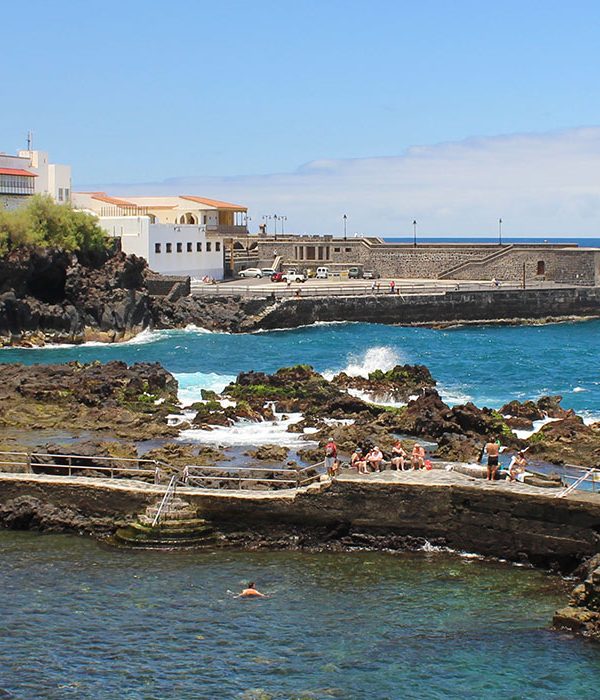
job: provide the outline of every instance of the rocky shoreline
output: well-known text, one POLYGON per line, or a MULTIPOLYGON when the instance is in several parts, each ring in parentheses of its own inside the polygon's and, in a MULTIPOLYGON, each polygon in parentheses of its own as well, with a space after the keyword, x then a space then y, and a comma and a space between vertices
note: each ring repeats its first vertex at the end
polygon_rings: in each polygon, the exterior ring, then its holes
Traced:
POLYGON ((275 299, 270 296, 246 298, 224 294, 192 296, 178 294, 157 296, 150 293, 152 274, 143 258, 108 251, 98 259, 80 261, 76 255, 57 249, 19 246, 0 259, 0 345, 29 347, 49 344, 79 344, 90 341, 119 342, 129 340, 144 329, 173 329, 194 325, 211 330, 239 333, 301 326, 330 321, 369 322, 440 327, 477 323, 539 323, 599 317, 600 313, 600 290, 593 288, 502 290, 471 292, 452 291, 442 295, 420 295, 405 297, 390 295, 372 296, 366 295, 327 298, 317 297, 275 299))

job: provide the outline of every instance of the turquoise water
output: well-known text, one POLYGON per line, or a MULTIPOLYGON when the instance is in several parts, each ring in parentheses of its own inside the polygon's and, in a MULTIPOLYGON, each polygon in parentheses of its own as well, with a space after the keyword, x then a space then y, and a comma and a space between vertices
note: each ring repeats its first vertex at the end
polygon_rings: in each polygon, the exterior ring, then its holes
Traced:
POLYGON ((377 368, 388 368, 397 362, 425 363, 439 382, 442 395, 450 404, 472 399, 476 404, 497 407, 512 399, 534 399, 544 394, 563 394, 565 407, 571 407, 591 419, 600 416, 599 334, 600 321, 555 324, 543 326, 482 326, 440 330, 367 324, 344 324, 322 325, 291 330, 239 335, 188 330, 148 332, 130 343, 107 346, 91 346, 26 350, 0 349, 0 362, 18 361, 28 363, 122 359, 130 363, 137 361, 158 361, 177 376, 181 386, 183 399, 194 400, 202 387, 220 389, 240 371, 257 370, 272 371, 282 366, 307 362, 322 372, 354 371, 363 372, 377 368))
POLYGON ((0 532, 0 620, 0 688, 11 697, 27 700, 141 700, 341 698, 345 700, 419 698, 489 698, 502 699, 597 698, 600 673, 600 648, 547 629, 553 610, 565 601, 562 582, 540 572, 442 554, 352 554, 136 552, 114 550, 82 537, 0 532), (240 600, 233 596, 252 577, 269 596, 266 600, 240 600))

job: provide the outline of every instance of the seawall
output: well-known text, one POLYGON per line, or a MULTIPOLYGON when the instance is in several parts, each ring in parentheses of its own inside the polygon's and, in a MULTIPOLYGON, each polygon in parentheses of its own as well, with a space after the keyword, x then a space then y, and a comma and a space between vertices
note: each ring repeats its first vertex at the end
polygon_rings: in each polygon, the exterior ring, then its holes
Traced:
POLYGON ((600 287, 573 287, 569 288, 473 291, 450 291, 445 293, 404 296, 398 295, 326 297, 299 297, 285 299, 275 304, 253 320, 248 319, 248 325, 264 329, 285 328, 325 321, 350 321, 395 324, 459 323, 465 321, 508 321, 600 316, 600 287))
MULTIPOLYGON (((292 546, 305 535, 312 544, 337 539, 349 546, 388 546, 393 536, 425 539, 454 549, 534 564, 569 572, 582 560, 600 551, 600 499, 594 495, 577 494, 556 500, 556 490, 528 487, 470 482, 459 474, 456 483, 448 485, 436 471, 392 481, 376 482, 350 477, 289 493, 275 492, 244 493, 212 492, 189 488, 178 489, 178 495, 199 509, 201 516, 210 520, 235 544, 278 542, 278 546, 292 546)), ((27 508, 47 513, 47 527, 52 527, 52 518, 61 526, 59 513, 69 513, 62 519, 62 529, 105 532, 118 521, 133 517, 164 494, 164 488, 127 481, 41 475, 0 475, 0 522, 21 527, 39 524, 40 517, 28 518, 27 508), (22 516, 20 521, 13 517, 20 507, 22 516)))

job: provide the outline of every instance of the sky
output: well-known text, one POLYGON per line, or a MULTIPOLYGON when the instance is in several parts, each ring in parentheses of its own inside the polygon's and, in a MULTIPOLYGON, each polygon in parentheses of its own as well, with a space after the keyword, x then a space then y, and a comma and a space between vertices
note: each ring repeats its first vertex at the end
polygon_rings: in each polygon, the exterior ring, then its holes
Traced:
POLYGON ((502 217, 505 236, 600 236, 600 53, 598 46, 600 2, 525 0, 496 2, 433 0, 246 0, 129 0, 83 3, 77 0, 30 0, 26 3, 2 3, 0 38, 4 68, 0 88, 0 150, 10 153, 24 147, 28 129, 34 132, 34 147, 48 151, 52 162, 71 163, 75 190, 101 189, 113 194, 194 194, 248 205, 253 231, 266 215, 285 215, 287 232, 341 233, 345 213, 349 234, 409 236, 416 218, 421 236, 493 236, 502 217))

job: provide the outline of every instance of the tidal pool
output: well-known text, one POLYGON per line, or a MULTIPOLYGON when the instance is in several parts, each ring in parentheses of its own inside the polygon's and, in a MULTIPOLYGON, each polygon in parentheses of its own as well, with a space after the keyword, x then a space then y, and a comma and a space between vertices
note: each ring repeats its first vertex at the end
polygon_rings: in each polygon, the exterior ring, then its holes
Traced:
POLYGON ((134 700, 239 698, 245 700, 316 698, 375 699, 424 698, 597 698, 600 673, 600 647, 548 629, 553 610, 564 603, 567 588, 561 580, 538 571, 436 552, 423 554, 248 552, 172 552, 116 550, 84 537, 2 531, 0 535, 0 621, 0 696, 23 699, 134 700), (240 600, 234 595, 251 579, 270 597, 258 600, 240 600))

